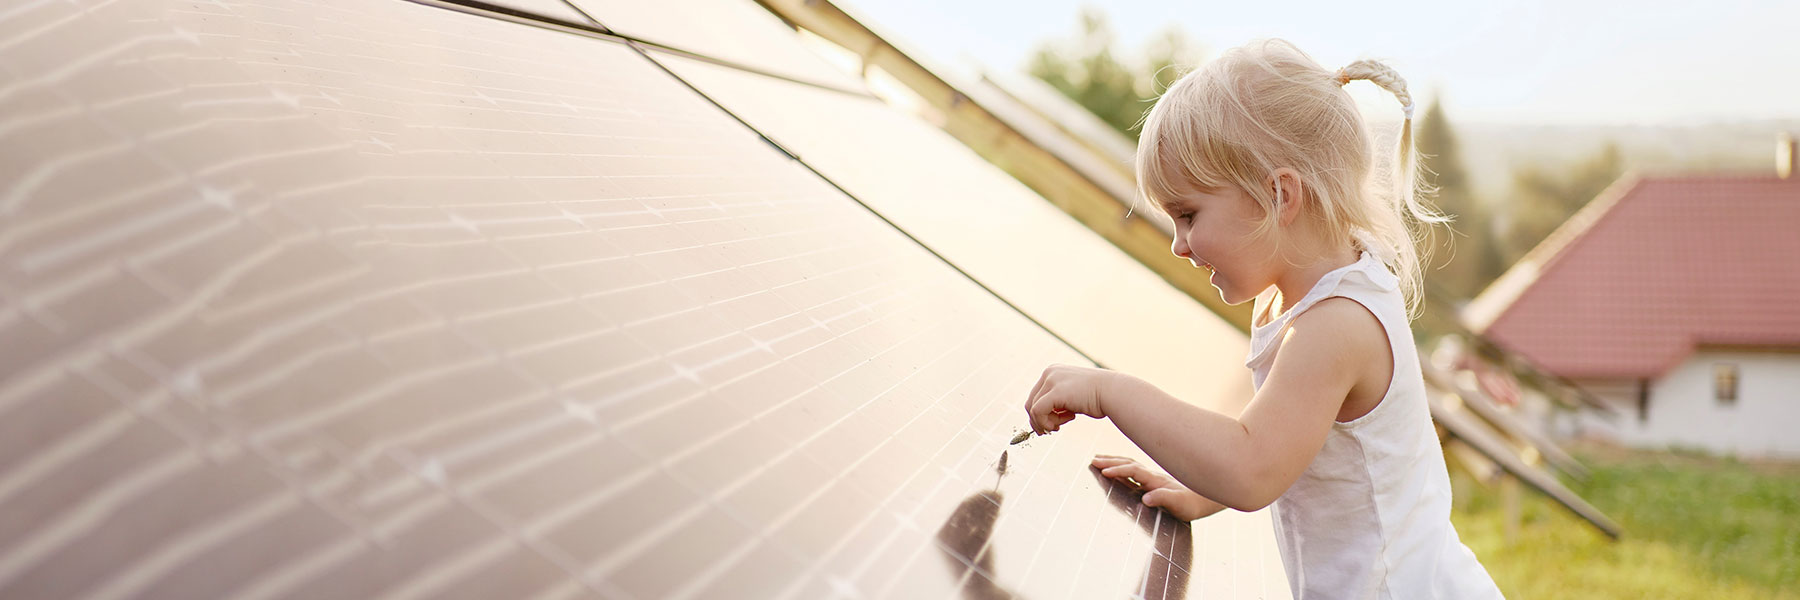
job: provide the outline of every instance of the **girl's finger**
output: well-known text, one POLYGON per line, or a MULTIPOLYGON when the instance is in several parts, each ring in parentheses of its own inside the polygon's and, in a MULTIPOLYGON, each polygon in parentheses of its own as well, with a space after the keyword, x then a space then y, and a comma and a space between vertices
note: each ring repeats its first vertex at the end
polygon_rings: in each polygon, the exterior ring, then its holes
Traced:
POLYGON ((1121 465, 1107 469, 1102 469, 1102 473, 1112 478, 1130 478, 1129 483, 1135 483, 1137 487, 1155 489, 1168 487, 1172 484, 1169 479, 1159 471, 1151 470, 1138 463, 1131 463, 1126 465, 1121 465), (1107 472, 1113 469, 1119 469, 1111 473, 1107 472))
POLYGON ((1040 379, 1035 383, 1025 402, 1025 408, 1029 411, 1033 403, 1039 395, 1050 373, 1050 369, 1046 368, 1040 375, 1040 379))
POLYGON ((1142 466, 1135 463, 1129 463, 1114 466, 1102 469, 1102 474, 1116 479, 1119 478, 1130 477, 1137 480, 1142 481, 1144 473, 1142 466))
POLYGON ((1040 392, 1038 396, 1028 408, 1029 417, 1035 432, 1041 435, 1054 431, 1050 426, 1051 414, 1055 409, 1054 383, 1049 383, 1040 392))
POLYGON ((1091 462, 1091 464, 1104 468, 1120 464, 1132 463, 1131 459, 1098 455, 1091 462))
POLYGON ((1027 406, 1028 419, 1030 427, 1035 434, 1040 435, 1044 435, 1047 431, 1043 426, 1040 414, 1039 405, 1042 401, 1041 396, 1027 406))

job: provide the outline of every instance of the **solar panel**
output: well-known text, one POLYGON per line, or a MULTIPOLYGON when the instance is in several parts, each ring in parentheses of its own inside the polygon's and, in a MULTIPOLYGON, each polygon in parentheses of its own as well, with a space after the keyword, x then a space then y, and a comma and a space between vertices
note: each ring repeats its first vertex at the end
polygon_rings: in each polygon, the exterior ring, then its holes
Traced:
POLYGON ((1105 427, 1080 428, 1008 448, 1025 393, 1045 363, 1084 363, 1080 354, 627 46, 403 2, 104 2, 23 4, 0 13, 0 170, 14 185, 0 201, 0 353, 0 597, 199 597, 909 597, 1004 591, 1032 597, 1159 596, 1196 588, 1237 595, 1281 593, 1262 557, 1237 557, 1239 542, 1268 537, 1266 522, 1225 519, 1196 530, 1142 507, 1083 467, 1091 453, 1128 443, 1105 427))
POLYGON ((1242 363, 1248 341, 1230 325, 1165 282, 1148 269, 938 129, 872 99, 836 93, 679 57, 652 55, 672 71, 890 221, 1084 351, 1109 365, 1159 382, 1173 393, 1211 408, 1236 412, 1228 403, 1247 399, 1251 393, 1242 363), (1199 349, 1183 340, 1208 340, 1199 349))

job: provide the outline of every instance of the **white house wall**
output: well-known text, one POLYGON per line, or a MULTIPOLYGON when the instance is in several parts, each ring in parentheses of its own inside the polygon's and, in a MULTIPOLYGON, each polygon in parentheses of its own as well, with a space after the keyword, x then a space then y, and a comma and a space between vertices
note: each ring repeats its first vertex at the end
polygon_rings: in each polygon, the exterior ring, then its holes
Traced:
POLYGON ((1586 432, 1610 437, 1631 446, 1649 448, 1678 447, 1698 448, 1716 453, 1746 456, 1800 456, 1800 436, 1793 431, 1800 422, 1800 353, 1725 351, 1701 351, 1650 385, 1648 418, 1640 418, 1637 402, 1637 385, 1629 382, 1583 382, 1584 387, 1620 409, 1620 417, 1611 423, 1592 417, 1584 422, 1586 432), (1739 366, 1738 398, 1734 405, 1715 400, 1714 364, 1733 363, 1739 366))

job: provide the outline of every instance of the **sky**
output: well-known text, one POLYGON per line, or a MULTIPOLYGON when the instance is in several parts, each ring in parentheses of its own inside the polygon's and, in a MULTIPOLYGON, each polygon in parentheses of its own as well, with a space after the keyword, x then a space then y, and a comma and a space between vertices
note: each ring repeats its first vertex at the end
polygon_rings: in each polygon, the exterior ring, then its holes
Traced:
MULTIPOLYGON (((1077 38, 1083 8, 1098 7, 1116 34, 1122 55, 1136 60, 1146 42, 1172 26, 1183 30, 1208 55, 1261 37, 1289 39, 1331 70, 1363 57, 1384 60, 1405 78, 1421 105, 1441 96, 1447 115, 1456 121, 1512 124, 1657 125, 1800 118, 1800 0, 1753 0, 1609 2, 1589 0, 1456 2, 1443 0, 1209 2, 1158 0, 834 0, 934 63, 967 73, 976 68, 1021 71, 1040 42, 1077 38)), ((1376 92, 1352 90, 1368 111, 1376 92)))

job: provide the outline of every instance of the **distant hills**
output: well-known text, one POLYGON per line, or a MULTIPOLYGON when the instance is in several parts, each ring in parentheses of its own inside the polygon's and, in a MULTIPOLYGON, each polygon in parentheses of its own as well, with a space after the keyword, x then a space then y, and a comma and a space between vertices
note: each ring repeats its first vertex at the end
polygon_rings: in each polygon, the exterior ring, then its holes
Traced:
POLYGON ((1736 172, 1773 173, 1777 134, 1786 130, 1800 137, 1800 119, 1723 122, 1688 125, 1636 126, 1518 125, 1455 122, 1451 121, 1470 180, 1480 198, 1489 203, 1500 202, 1510 190, 1515 172, 1522 167, 1535 166, 1555 170, 1598 154, 1608 142, 1617 144, 1627 168, 1654 173, 1687 172, 1736 172))

